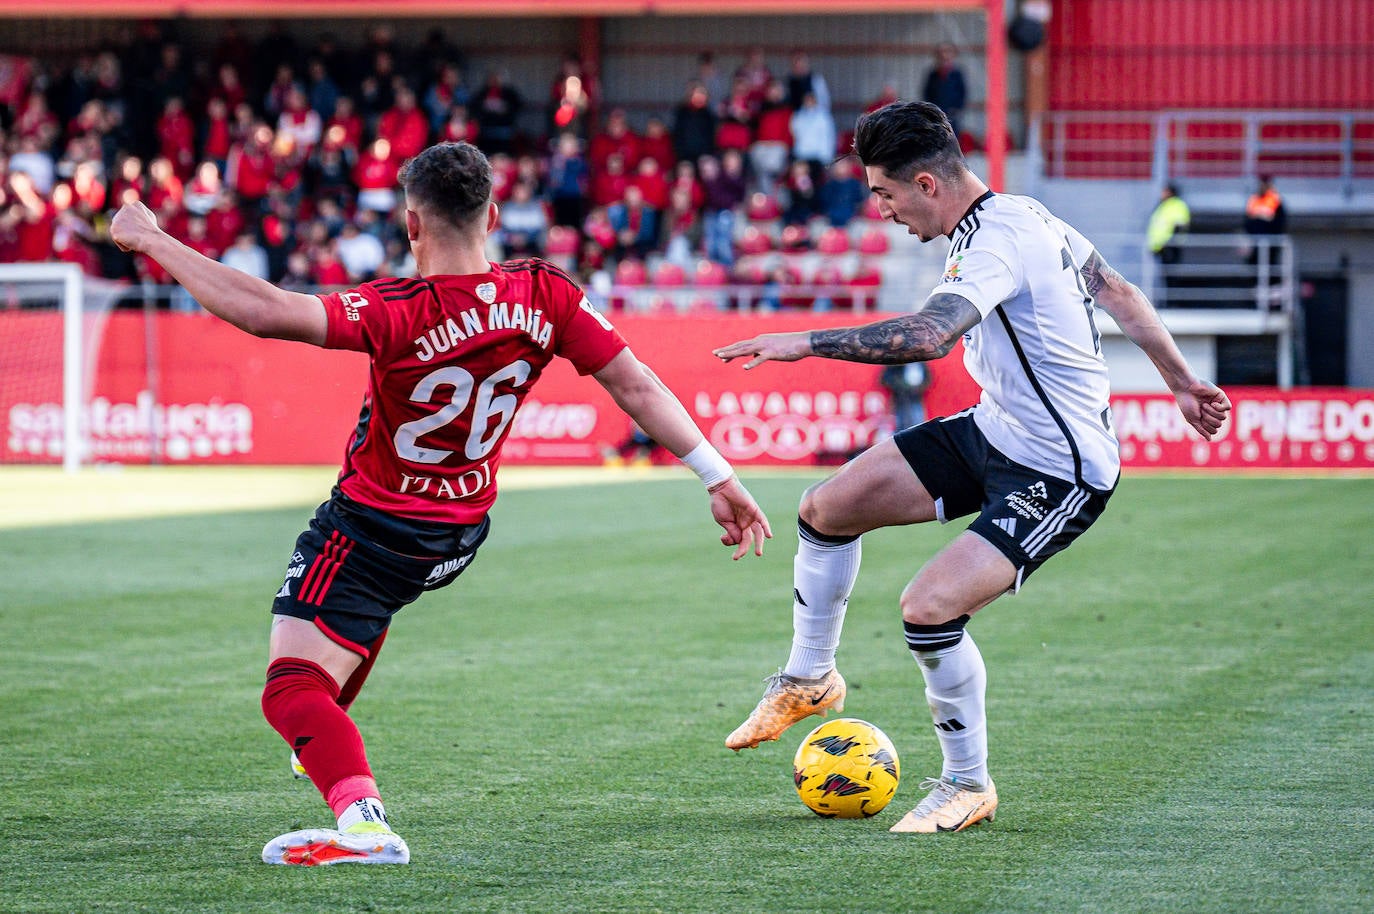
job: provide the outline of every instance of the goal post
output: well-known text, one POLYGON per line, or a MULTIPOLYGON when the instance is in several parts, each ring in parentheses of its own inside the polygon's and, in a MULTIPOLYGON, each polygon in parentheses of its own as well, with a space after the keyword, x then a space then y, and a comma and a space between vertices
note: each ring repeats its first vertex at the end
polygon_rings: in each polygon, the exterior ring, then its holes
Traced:
POLYGON ((78 470, 86 456, 84 419, 91 388, 94 349, 100 329, 86 318, 108 312, 109 296, 102 295, 94 308, 87 307, 85 279, 78 265, 62 263, 0 264, 0 407, 5 430, 0 463, 60 463, 68 473, 78 470), (60 421, 54 429, 52 405, 54 397, 60 406, 60 421))

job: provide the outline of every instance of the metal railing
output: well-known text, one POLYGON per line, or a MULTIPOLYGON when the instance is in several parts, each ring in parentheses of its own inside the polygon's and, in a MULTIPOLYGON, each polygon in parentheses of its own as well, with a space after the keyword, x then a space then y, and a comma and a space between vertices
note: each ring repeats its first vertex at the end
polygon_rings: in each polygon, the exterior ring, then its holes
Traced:
POLYGON ((1347 198, 1356 193, 1356 182, 1374 180, 1374 111, 1250 111, 1204 110, 1153 112, 1050 112, 1037 117, 1028 135, 1028 152, 1032 159, 1033 172, 1051 178, 1150 179, 1159 186, 1172 179, 1234 179, 1249 183, 1264 175, 1332 181, 1347 198))
POLYGON ((1175 253, 1167 258, 1157 257, 1147 250, 1142 252, 1141 269, 1143 285, 1159 308, 1176 308, 1250 309, 1259 311, 1288 313, 1293 310, 1296 292, 1294 250, 1291 239, 1287 235, 1207 234, 1180 233, 1172 238, 1167 249, 1175 253))

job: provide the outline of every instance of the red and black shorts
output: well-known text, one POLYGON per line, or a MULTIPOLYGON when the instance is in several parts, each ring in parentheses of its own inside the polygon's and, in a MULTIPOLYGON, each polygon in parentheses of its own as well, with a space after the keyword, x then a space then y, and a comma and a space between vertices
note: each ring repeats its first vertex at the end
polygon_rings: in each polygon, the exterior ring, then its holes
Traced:
POLYGON ((342 646, 366 657, 372 644, 385 632, 394 614, 425 592, 449 585, 471 562, 490 529, 489 517, 474 525, 440 525, 408 520, 372 511, 338 494, 319 507, 307 530, 299 535, 283 583, 274 600, 271 612, 314 622, 323 633, 342 646))
POLYGON ((935 502, 940 523, 978 512, 968 529, 980 535, 1005 555, 1017 569, 1016 588, 1047 559, 1067 547, 1099 518, 1114 490, 1104 491, 1061 479, 1012 461, 988 443, 970 411, 899 431, 893 440, 935 502))

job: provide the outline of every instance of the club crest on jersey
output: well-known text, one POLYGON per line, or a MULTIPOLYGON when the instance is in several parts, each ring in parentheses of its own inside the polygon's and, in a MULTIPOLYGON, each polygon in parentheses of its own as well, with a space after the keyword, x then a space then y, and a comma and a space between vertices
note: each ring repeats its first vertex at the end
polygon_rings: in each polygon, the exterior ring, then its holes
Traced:
POLYGON ((341 292, 341 299, 347 320, 355 322, 360 320, 359 309, 366 306, 368 303, 365 297, 360 293, 352 291, 341 292))
POLYGON ((941 279, 941 283, 951 283, 963 281, 959 274, 964 254, 958 254, 948 264, 946 270, 941 279))
POLYGON ((489 305, 495 302, 496 296, 496 287, 494 283, 490 282, 486 282, 478 285, 475 289, 475 295, 484 303, 489 305))

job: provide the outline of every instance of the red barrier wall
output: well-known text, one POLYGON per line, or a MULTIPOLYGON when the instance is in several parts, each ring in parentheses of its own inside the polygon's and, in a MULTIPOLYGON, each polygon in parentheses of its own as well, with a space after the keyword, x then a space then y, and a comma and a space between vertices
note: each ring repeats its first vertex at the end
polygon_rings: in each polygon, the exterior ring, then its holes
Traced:
MULTIPOLYGON (((335 464, 340 461, 366 386, 366 356, 253 338, 207 316, 158 314, 148 334, 141 314, 116 312, 105 325, 88 423, 96 460, 145 463, 156 443, 167 463, 335 464), (148 392, 148 346, 156 349, 159 391, 148 392)), ((681 398, 702 429, 730 460, 740 464, 805 466, 836 459, 890 432, 887 397, 877 384, 878 367, 815 359, 796 364, 769 363, 746 373, 738 362, 725 366, 709 354, 715 346, 763 332, 852 324, 854 315, 832 313, 692 318, 621 316, 616 323, 638 353, 681 398)), ((1119 393, 1112 400, 1126 465, 1163 468, 1374 469, 1374 391, 1248 388, 1229 391, 1237 407, 1220 440, 1203 443, 1188 429, 1168 395, 1119 393)), ((595 464, 603 448, 625 439, 630 424, 593 379, 581 378, 558 359, 537 384, 518 416, 504 454, 506 463, 595 464)), ((33 339, 60 333, 60 317, 49 312, 0 317, 0 418, 4 461, 56 462, 60 457, 61 415, 57 366, 21 356, 33 339)), ((978 395, 957 354, 933 364, 927 414, 947 415, 974 402, 978 395)))

